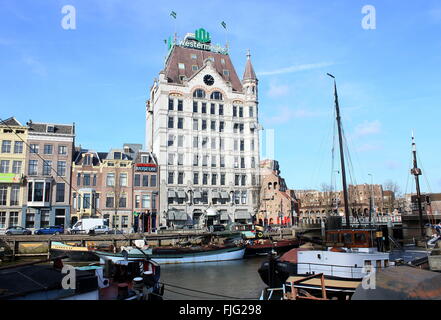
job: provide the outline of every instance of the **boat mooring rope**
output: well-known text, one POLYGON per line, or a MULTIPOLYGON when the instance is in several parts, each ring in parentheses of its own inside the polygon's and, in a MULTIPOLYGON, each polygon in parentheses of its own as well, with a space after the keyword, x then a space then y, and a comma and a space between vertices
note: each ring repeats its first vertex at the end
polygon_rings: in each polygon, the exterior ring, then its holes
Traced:
MULTIPOLYGON (((244 300, 254 300, 258 299, 256 297, 250 298, 236 297, 218 294, 204 291, 182 287, 175 285, 170 284, 162 282, 159 282, 162 284, 166 286, 172 287, 180 289, 204 294, 209 295, 215 296, 223 298, 233 299, 244 300)), ((169 291, 174 292, 172 291, 168 289, 169 291)), ((180 292, 176 292, 174 293, 178 293, 180 292)))

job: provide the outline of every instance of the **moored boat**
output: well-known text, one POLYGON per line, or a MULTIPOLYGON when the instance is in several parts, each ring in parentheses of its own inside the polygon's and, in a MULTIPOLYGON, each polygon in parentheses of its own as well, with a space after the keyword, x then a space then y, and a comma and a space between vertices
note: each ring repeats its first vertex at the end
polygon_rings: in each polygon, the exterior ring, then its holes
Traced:
POLYGON ((113 261, 121 259, 126 256, 128 260, 133 260, 145 257, 147 255, 153 260, 160 264, 171 264, 188 263, 211 262, 243 259, 245 251, 245 246, 232 244, 225 245, 212 245, 202 246, 180 247, 157 247, 152 249, 126 248, 117 253, 99 251, 95 251, 102 261, 104 259, 109 259, 113 261))
POLYGON ((299 241, 296 239, 284 239, 280 240, 264 239, 258 239, 256 240, 251 240, 246 244, 246 248, 245 255, 266 255, 274 251, 279 254, 295 248, 299 246, 299 241))
POLYGON ((99 257, 94 253, 94 251, 87 247, 79 246, 75 246, 67 244, 60 242, 52 241, 49 249, 51 257, 66 256, 72 261, 98 261, 99 257))

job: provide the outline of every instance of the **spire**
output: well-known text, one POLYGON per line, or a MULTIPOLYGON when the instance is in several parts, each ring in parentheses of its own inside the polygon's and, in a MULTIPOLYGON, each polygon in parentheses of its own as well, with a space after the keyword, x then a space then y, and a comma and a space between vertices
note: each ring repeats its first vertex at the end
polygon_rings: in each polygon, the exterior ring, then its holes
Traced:
POLYGON ((247 59, 244 73, 243 78, 243 80, 257 80, 256 75, 253 68, 250 57, 250 51, 248 48, 247 55, 247 59))

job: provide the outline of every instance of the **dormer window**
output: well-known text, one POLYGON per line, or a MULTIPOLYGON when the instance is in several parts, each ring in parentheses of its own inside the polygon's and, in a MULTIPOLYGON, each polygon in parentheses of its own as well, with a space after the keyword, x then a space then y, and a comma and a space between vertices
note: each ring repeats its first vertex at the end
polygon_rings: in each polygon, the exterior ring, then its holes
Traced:
POLYGON ((222 58, 221 60, 221 64, 225 65, 225 59, 222 58))
POLYGON ((198 66, 196 65, 192 65, 192 71, 197 71, 198 70, 198 66))
POLYGON ((229 76, 230 75, 229 70, 223 70, 224 77, 225 76, 229 76))
POLYGON ((121 152, 114 152, 114 159, 116 160, 120 160, 122 159, 122 155, 121 152))
POLYGON ((53 125, 48 125, 47 128, 47 132, 50 133, 54 133, 54 129, 55 129, 53 125))
POLYGON ((222 93, 218 91, 215 91, 211 93, 210 98, 210 99, 215 100, 223 100, 222 93))
POLYGON ((179 62, 178 67, 180 70, 185 70, 185 64, 181 63, 180 64, 179 62))
POLYGON ((204 99, 205 97, 205 91, 201 89, 198 89, 193 92, 193 97, 195 98, 204 99))
POLYGON ((84 163, 82 164, 87 165, 91 165, 91 156, 88 154, 86 154, 84 158, 84 163))

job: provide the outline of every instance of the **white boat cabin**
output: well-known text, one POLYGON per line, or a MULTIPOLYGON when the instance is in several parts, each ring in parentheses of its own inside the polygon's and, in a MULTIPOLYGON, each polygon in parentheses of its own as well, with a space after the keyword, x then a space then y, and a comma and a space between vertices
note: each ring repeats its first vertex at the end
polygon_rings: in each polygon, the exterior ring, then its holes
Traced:
POLYGON ((381 252, 377 250, 375 238, 382 237, 381 233, 371 230, 337 230, 333 231, 328 231, 326 235, 326 242, 327 250, 299 251, 297 259, 297 273, 306 275, 323 273, 325 276, 329 276, 341 278, 356 279, 362 278, 371 272, 375 271, 379 268, 385 268, 390 265, 389 258, 389 253, 381 252))

